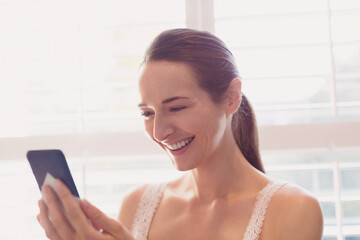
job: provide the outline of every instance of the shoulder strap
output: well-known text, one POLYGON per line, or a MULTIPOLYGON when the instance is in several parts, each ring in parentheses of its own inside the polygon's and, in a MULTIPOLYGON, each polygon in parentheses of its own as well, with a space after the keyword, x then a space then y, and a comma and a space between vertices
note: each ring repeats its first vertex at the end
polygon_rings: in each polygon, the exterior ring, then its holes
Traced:
POLYGON ((147 238, 148 232, 150 228, 151 222, 154 215, 163 193, 167 184, 165 182, 160 184, 153 184, 149 185, 143 194, 138 206, 132 225, 131 230, 132 234, 136 240, 146 240, 147 238))
POLYGON ((278 182, 276 183, 270 182, 258 193, 253 211, 249 222, 245 232, 243 240, 255 240, 259 239, 260 234, 268 205, 272 197, 278 189, 279 189, 284 185, 287 183, 282 183, 278 182))

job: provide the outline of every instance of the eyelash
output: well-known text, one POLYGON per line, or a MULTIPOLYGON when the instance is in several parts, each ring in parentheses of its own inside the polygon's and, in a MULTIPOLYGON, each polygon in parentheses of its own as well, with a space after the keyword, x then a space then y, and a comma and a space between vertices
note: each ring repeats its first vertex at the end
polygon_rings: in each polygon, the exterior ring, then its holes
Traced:
POLYGON ((145 112, 141 112, 141 116, 146 117, 148 117, 154 113, 147 111, 143 111, 145 112))
POLYGON ((170 111, 173 112, 177 112, 186 108, 185 106, 180 106, 182 107, 174 107, 170 108, 170 111))
MULTIPOLYGON (((186 108, 185 106, 180 106, 182 107, 174 107, 170 108, 170 112, 177 112, 182 110, 186 108)), ((154 114, 153 112, 149 111, 143 111, 142 113, 141 111, 141 116, 145 117, 149 117, 154 114)))

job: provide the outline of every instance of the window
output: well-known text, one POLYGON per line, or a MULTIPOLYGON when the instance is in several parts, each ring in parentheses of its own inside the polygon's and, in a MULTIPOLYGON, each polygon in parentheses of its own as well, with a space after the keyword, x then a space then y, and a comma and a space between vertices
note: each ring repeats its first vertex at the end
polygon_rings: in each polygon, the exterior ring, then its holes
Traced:
POLYGON ((145 182, 165 181, 179 176, 163 152, 143 135, 141 119, 135 107, 137 103, 136 77, 143 54, 150 41, 162 30, 175 27, 192 27, 213 32, 225 41, 237 59, 245 93, 254 106, 259 126, 262 156, 268 175, 299 184, 320 199, 325 221, 324 239, 360 239, 360 183, 358 179, 360 172, 360 93, 360 18, 360 5, 358 0, 311 0, 295 1, 279 0, 270 2, 265 0, 244 1, 240 0, 152 0, 148 1, 104 0, 71 1, 45 0, 0 1, 0 183, 7 196, 0 200, 1 224, 7 231, 0 232, 0 239, 39 239, 44 235, 35 218, 38 210, 36 204, 40 194, 25 158, 26 150, 40 148, 61 148, 66 155, 81 196, 86 197, 111 217, 115 218, 123 193, 133 186, 145 182))
MULTIPOLYGON (((115 198, 134 181, 120 182, 132 173, 115 165, 115 161, 106 157, 110 153, 105 150, 93 160, 93 151, 89 151, 89 161, 84 161, 86 154, 84 150, 79 144, 99 138, 98 134, 141 131, 142 127, 137 108, 136 90, 138 69, 146 48, 152 39, 161 31, 170 28, 186 26, 185 4, 183 0, 168 1, 160 0, 141 1, 109 0, 92 0, 66 1, 50 0, 12 1, 0 0, 0 148, 0 182, 6 196, 0 200, 0 223, 5 231, 0 232, 0 239, 43 239, 44 235, 36 220, 37 208, 36 203, 40 195, 25 157, 26 151, 31 148, 61 148, 62 143, 68 142, 72 149, 63 149, 67 157, 81 196, 95 197, 94 201, 113 217, 119 207, 121 197, 115 198), (95 159, 101 159, 104 164, 100 169, 93 168, 95 159), (106 187, 106 182, 111 182, 119 172, 123 176, 111 184, 106 187), (116 193, 105 200, 106 192, 114 194, 113 189, 116 193), (49 139, 60 141, 56 143, 49 139)), ((126 139, 123 134, 119 144, 123 143, 126 139)), ((125 157, 120 155, 120 164, 125 157)), ((88 146, 88 150, 94 147, 88 146)))
POLYGON ((176 27, 185 27, 185 2, 178 0, 170 2, 160 0, 144 1, 118 1, 112 0, 100 1, 96 0, 86 1, 40 1, 1 2, 0 42, 2 54, 0 60, 3 68, 0 74, 2 85, 0 92, 0 108, 3 116, 0 120, 0 137, 26 136, 56 134, 69 134, 89 132, 120 131, 138 128, 134 123, 134 110, 137 102, 135 96, 136 78, 139 66, 146 48, 154 36, 163 30, 176 27), (9 21, 12 27, 8 28, 9 21))
POLYGON ((253 102, 258 111, 260 124, 269 125, 333 121, 336 114, 336 121, 359 121, 359 73, 360 67, 359 36, 358 31, 343 26, 359 27, 360 22, 359 15, 360 8, 356 1, 328 1, 321 0, 315 1, 281 1, 273 2, 258 0, 249 3, 242 1, 215 1, 215 33, 225 40, 236 56, 244 83, 244 91, 253 102), (283 88, 288 91, 277 91, 283 88))
POLYGON ((359 128, 359 97, 360 71, 359 33, 354 29, 360 28, 360 6, 358 1, 321 0, 315 1, 275 1, 258 0, 252 1, 214 0, 215 33, 223 39, 233 51, 243 78, 244 92, 254 105, 260 129, 260 140, 263 144, 262 150, 263 160, 269 174, 282 179, 297 183, 317 196, 321 203, 325 220, 324 239, 360 239, 359 202, 359 187, 354 175, 359 175, 359 150, 338 147, 347 141, 346 146, 358 146, 358 141, 348 140, 356 136, 352 131, 344 133, 345 129, 354 122, 354 128, 359 128), (292 144, 288 144, 289 139, 296 139, 292 144), (323 132, 318 132, 319 128, 324 128, 323 132))

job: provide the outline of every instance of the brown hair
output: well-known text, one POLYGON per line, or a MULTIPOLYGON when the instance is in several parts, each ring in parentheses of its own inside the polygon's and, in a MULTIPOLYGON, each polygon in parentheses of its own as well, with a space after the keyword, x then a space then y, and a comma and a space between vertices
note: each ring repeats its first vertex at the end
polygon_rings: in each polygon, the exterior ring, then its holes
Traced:
MULTIPOLYGON (((197 78, 199 86, 209 93, 215 103, 219 103, 233 78, 240 78, 233 55, 222 41, 218 38, 210 33, 191 29, 172 29, 163 32, 156 37, 146 52, 144 62, 157 61, 164 60, 184 63, 191 67, 197 78)), ((234 114, 232 118, 232 130, 236 143, 247 160, 252 166, 265 173, 261 160, 259 151, 257 126, 255 116, 251 105, 243 93, 242 95, 242 101, 240 106, 234 114)))

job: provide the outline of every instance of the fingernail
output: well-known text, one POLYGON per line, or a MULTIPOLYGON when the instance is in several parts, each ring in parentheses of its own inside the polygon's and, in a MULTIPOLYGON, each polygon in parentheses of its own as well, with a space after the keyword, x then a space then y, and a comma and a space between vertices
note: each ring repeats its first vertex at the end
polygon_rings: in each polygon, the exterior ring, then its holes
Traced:
POLYGON ((44 194, 48 193, 49 189, 47 188, 50 188, 46 185, 43 185, 41 189, 43 193, 46 193, 44 194))
POLYGON ((58 190, 58 191, 63 189, 63 183, 58 179, 56 179, 54 183, 55 188, 58 190))
POLYGON ((82 202, 83 207, 87 209, 90 207, 90 203, 85 199, 83 199, 82 202))

